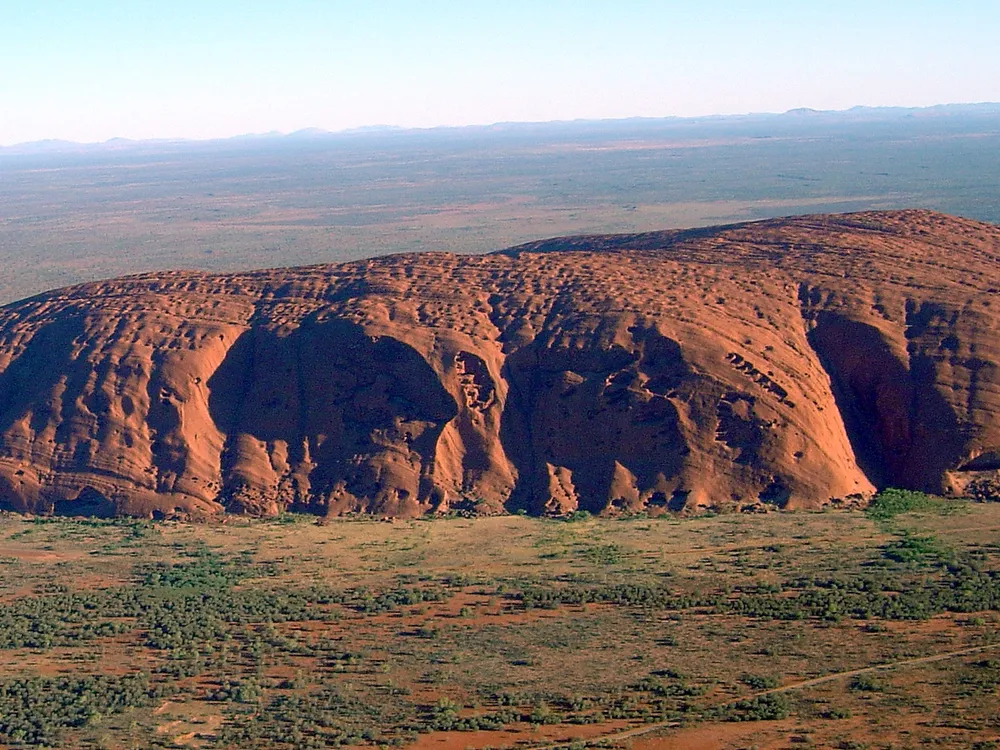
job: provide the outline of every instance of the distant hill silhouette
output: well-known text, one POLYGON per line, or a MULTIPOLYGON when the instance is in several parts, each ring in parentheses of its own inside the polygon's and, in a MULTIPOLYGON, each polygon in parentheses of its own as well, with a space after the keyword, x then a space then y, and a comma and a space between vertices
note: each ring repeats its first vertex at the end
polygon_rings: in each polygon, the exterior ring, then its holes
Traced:
POLYGON ((614 119, 583 119, 568 121, 524 122, 503 122, 486 125, 444 126, 428 128, 410 128, 381 124, 332 131, 318 127, 307 127, 286 134, 276 131, 240 134, 222 138, 202 139, 173 138, 133 139, 118 137, 100 142, 84 143, 67 140, 49 139, 0 146, 0 155, 29 155, 87 153, 128 150, 173 149, 199 143, 235 144, 259 142, 334 141, 340 139, 417 137, 430 135, 463 136, 504 133, 549 137, 575 137, 603 133, 640 134, 644 131, 661 131, 675 129, 689 137, 691 126, 725 127, 768 122, 778 125, 800 123, 831 125, 864 122, 890 122, 903 119, 1000 117, 1000 102, 946 104, 923 107, 877 107, 857 106, 844 110, 817 110, 806 107, 797 108, 781 113, 758 113, 680 117, 638 117, 614 119))

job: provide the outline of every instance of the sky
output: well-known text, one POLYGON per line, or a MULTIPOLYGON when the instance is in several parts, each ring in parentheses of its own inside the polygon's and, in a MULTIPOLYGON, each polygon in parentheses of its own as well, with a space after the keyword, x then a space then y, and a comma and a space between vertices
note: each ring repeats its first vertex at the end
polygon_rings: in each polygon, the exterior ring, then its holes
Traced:
POLYGON ((93 143, 113 138, 211 138, 313 127, 334 130, 376 125, 427 127, 501 122, 779 112, 794 108, 845 109, 854 106, 925 106, 944 103, 1000 101, 1000 0, 520 0, 51 0, 0 0, 0 145, 54 138, 93 143))

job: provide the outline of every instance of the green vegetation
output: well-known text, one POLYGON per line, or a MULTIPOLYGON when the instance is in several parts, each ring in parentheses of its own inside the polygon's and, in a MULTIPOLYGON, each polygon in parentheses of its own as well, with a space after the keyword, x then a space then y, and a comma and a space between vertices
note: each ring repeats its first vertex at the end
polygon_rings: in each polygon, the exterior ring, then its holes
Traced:
POLYGON ((885 690, 885 685, 875 677, 869 674, 863 674, 851 678, 848 685, 851 690, 865 692, 881 692, 885 690))
POLYGON ((576 737, 581 727, 665 722, 680 732, 712 722, 751 722, 794 718, 833 746, 842 739, 822 728, 847 716, 866 717, 913 703, 914 716, 969 717, 955 748, 988 740, 1000 653, 978 652, 924 667, 909 666, 905 681, 886 668, 799 690, 799 681, 991 642, 1000 617, 1000 548, 988 530, 1000 524, 1000 505, 971 503, 967 514, 938 513, 938 501, 900 502, 890 494, 873 511, 632 521, 589 518, 585 524, 515 517, 384 524, 360 519, 332 523, 242 522, 222 525, 0 518, 5 577, 0 580, 0 745, 61 747, 171 747, 180 735, 205 748, 282 748, 409 744, 423 732, 505 731, 516 737, 576 737))
POLYGON ((98 725, 105 716, 122 712, 130 708, 150 706, 160 693, 158 689, 150 687, 147 675, 141 674, 121 677, 98 676, 48 679, 39 677, 5 680, 0 683, 0 734, 13 743, 28 745, 57 745, 62 729, 98 725))
POLYGON ((730 705, 725 706, 715 712, 715 717, 724 721, 759 721, 780 720, 788 717, 791 711, 791 701, 784 694, 769 694, 749 699, 738 701, 730 705))
POLYGON ((741 677, 741 681, 752 689, 760 691, 776 688, 780 682, 777 677, 766 675, 768 676, 747 674, 741 677))
POLYGON ((866 511, 867 515, 871 518, 878 521, 886 521, 892 519, 901 514, 930 509, 940 502, 925 493, 908 490, 890 488, 878 492, 872 499, 866 511))

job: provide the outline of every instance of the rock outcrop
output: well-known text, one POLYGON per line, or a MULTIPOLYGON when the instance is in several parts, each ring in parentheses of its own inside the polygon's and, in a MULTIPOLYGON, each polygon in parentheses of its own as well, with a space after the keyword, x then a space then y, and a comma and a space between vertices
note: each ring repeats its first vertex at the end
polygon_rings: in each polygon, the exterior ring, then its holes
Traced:
POLYGON ((7 509, 44 513, 211 514, 225 510, 268 515, 285 509, 406 515, 453 509, 490 513, 518 509, 539 513, 691 510, 706 507, 815 506, 887 485, 953 493, 1000 471, 1000 228, 924 211, 799 217, 688 231, 552 239, 480 257, 432 253, 390 256, 356 263, 220 275, 186 272, 148 274, 53 291, 0 309, 0 503, 7 509))

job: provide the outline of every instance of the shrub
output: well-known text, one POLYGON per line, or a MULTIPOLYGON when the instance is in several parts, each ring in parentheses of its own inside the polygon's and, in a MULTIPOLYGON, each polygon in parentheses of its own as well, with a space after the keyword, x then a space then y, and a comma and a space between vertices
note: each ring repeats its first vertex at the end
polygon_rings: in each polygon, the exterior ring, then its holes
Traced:
POLYGON ((922 492, 891 488, 887 488, 879 492, 873 497, 866 510, 866 514, 874 520, 889 520, 898 515, 909 512, 926 509, 933 506, 935 502, 933 498, 922 492))
POLYGON ((861 692, 881 692, 885 690, 885 685, 878 680, 873 676, 869 674, 861 674, 853 677, 848 685, 849 689, 861 692))
POLYGON ((784 719, 789 716, 791 709, 789 698, 782 694, 770 694, 750 699, 739 701, 722 708, 719 717, 726 721, 763 721, 784 719))
POLYGON ((746 685, 755 690, 766 690, 778 687, 780 681, 776 677, 769 675, 759 675, 745 674, 739 679, 746 685))

